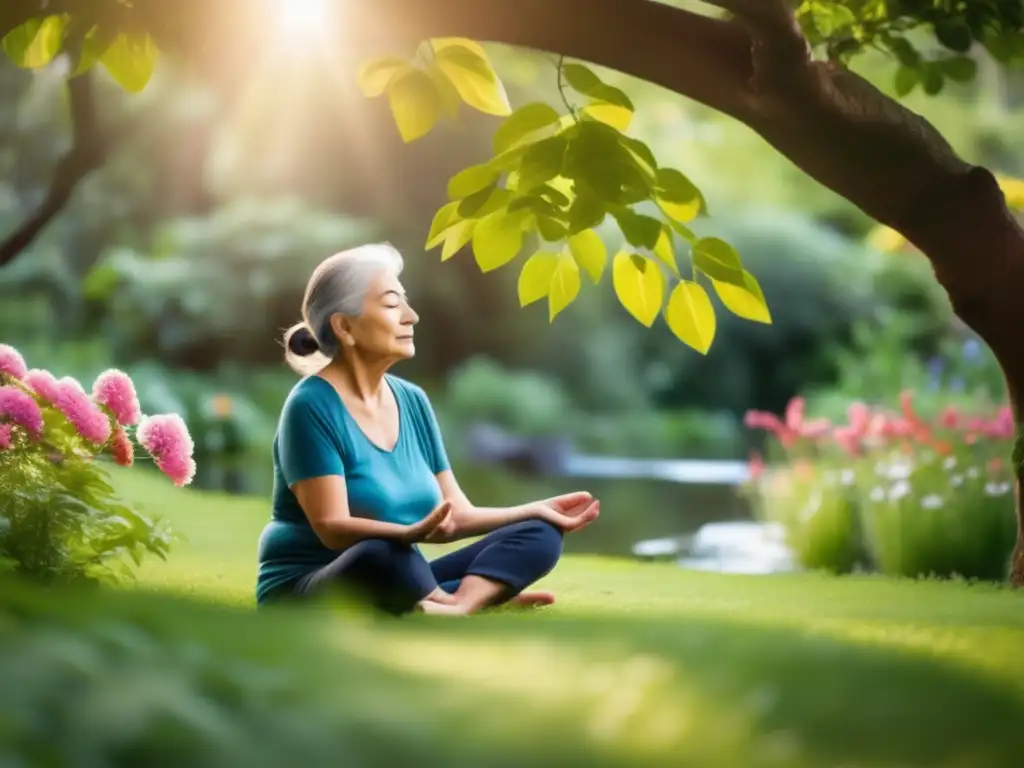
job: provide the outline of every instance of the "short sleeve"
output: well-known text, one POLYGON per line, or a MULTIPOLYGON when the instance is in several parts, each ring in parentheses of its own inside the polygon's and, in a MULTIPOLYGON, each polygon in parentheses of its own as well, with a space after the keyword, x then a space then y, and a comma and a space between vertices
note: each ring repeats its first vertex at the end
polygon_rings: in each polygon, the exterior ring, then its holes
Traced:
POLYGON ((429 399, 421 387, 414 387, 413 391, 415 398, 418 403, 423 423, 426 444, 424 447, 432 473, 437 474, 450 469, 450 463, 444 445, 439 424, 429 399))
POLYGON ((278 449, 281 470, 286 482, 290 486, 302 480, 329 475, 344 475, 344 467, 335 431, 327 414, 312 401, 304 397, 295 397, 288 400, 283 408, 278 435, 279 440, 278 449))

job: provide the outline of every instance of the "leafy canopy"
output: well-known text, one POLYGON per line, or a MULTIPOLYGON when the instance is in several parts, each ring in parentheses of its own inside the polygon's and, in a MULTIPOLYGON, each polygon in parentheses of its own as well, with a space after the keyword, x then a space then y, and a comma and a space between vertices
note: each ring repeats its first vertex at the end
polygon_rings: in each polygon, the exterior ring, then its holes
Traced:
MULTIPOLYGON (((466 38, 426 39, 410 57, 387 56, 364 63, 357 77, 367 98, 386 98, 403 141, 416 142, 444 121, 456 119, 464 106, 501 119, 492 137, 492 158, 465 169, 449 179, 447 201, 435 215, 425 244, 445 261, 468 246, 483 272, 499 269, 522 257, 517 293, 522 306, 545 300, 552 321, 578 297, 585 283, 598 284, 610 269, 614 293, 628 313, 648 328, 661 316, 678 339, 703 354, 711 347, 717 325, 712 293, 728 311, 754 322, 771 323, 771 315, 757 279, 745 267, 735 248, 718 237, 698 237, 688 225, 708 211, 700 189, 681 171, 661 165, 648 146, 628 133, 635 109, 630 97, 583 63, 559 59, 555 74, 562 99, 558 107, 536 101, 513 108, 483 46, 466 38), (597 229, 608 222, 617 226, 624 246, 611 256, 597 229)), ((972 53, 982 47, 1004 64, 1024 60, 1021 0, 802 0, 795 13, 813 46, 823 55, 844 63, 867 48, 887 51, 896 61, 894 88, 901 95, 920 87, 929 94, 939 93, 946 81, 969 81, 977 69, 972 53)), ((103 18, 86 14, 37 14, 12 30, 0 29, 6 54, 21 67, 42 67, 67 52, 77 75, 98 64, 129 92, 143 89, 154 71, 158 48, 146 30, 147 0, 133 0, 130 13, 103 18)))

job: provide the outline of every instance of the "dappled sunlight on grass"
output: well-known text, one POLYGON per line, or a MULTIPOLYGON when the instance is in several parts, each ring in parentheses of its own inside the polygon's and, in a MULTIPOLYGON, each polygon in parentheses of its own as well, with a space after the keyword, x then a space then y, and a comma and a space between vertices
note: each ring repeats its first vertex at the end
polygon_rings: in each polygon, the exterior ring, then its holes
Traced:
MULTIPOLYGON (((533 611, 497 610, 468 619, 415 616, 399 620, 378 618, 337 605, 295 608, 303 633, 293 635, 296 654, 315 640, 322 656, 295 661, 325 680, 348 680, 332 707, 361 728, 376 722, 409 740, 460 746, 460 754, 519 754, 529 763, 727 766, 920 765, 928 768, 1015 765, 1024 745, 1024 656, 1024 598, 1009 589, 952 582, 896 580, 873 576, 830 577, 818 575, 742 576, 685 571, 673 565, 568 555, 540 585, 557 593, 557 605, 533 611), (375 692, 351 698, 356 679, 375 692)), ((140 573, 139 587, 230 604, 267 627, 289 627, 291 609, 269 614, 252 611, 256 540, 269 512, 264 501, 185 491, 154 498, 154 503, 187 537, 166 563, 148 562, 140 573)), ((145 477, 122 486, 126 493, 145 494, 145 477)))
POLYGON ((604 748, 610 748, 628 754, 646 753, 658 754, 691 738, 695 730, 707 734, 709 726, 720 731, 736 719, 730 712, 712 713, 679 684, 673 664, 652 654, 629 652, 628 648, 574 648, 537 638, 463 638, 450 631, 438 636, 407 633, 382 635, 374 631, 338 635, 336 642, 347 653, 415 675, 517 699, 515 729, 523 728, 523 718, 550 722, 552 717, 567 721, 564 727, 579 726, 587 739, 604 748))

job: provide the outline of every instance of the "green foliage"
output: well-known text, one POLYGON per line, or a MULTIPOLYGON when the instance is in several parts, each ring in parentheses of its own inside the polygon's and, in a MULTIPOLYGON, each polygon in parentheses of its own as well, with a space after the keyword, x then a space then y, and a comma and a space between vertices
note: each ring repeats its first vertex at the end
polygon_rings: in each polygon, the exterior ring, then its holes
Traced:
POLYGON ((1024 63, 1024 10, 1018 0, 978 0, 974 2, 959 0, 855 0, 849 3, 830 0, 803 0, 797 9, 797 18, 812 44, 825 50, 830 58, 846 63, 866 49, 882 49, 896 61, 894 84, 897 95, 904 96, 919 87, 930 96, 940 93, 948 81, 961 83, 974 79, 978 65, 971 55, 977 45, 1002 64, 1024 63), (921 31, 930 33, 930 41, 922 38, 921 31))
MULTIPOLYGON (((594 229, 611 216, 629 247, 613 257, 613 290, 628 313, 649 328, 662 313, 679 339, 705 354, 714 338, 714 311, 704 285, 719 294, 726 308, 747 319, 765 323, 772 321, 757 279, 744 269, 737 250, 717 237, 698 240, 686 225, 707 209, 703 196, 690 180, 675 169, 660 167, 647 144, 625 134, 635 108, 628 96, 580 63, 560 63, 558 72, 568 111, 564 116, 546 104, 530 102, 511 112, 493 134, 493 159, 458 172, 448 183, 449 202, 436 213, 426 242, 428 248, 442 247, 442 260, 447 260, 469 242, 481 271, 490 272, 512 262, 526 249, 534 251, 521 268, 518 293, 523 306, 547 297, 551 321, 579 296, 582 270, 596 285, 604 275, 607 254, 594 229), (676 240, 692 244, 691 279, 681 283, 676 240), (582 107, 569 104, 565 85, 586 100, 582 107), (672 280, 680 287, 666 305, 665 289, 672 280)), ((428 76, 438 65, 438 57, 419 66, 391 58, 371 62, 362 69, 360 81, 366 96, 388 95, 393 101, 396 88, 405 109, 394 117, 406 142, 421 137, 435 124, 436 80, 428 76), (405 91, 417 89, 415 98, 405 91)), ((465 62, 474 61, 482 86, 495 87, 497 80, 482 48, 448 40, 445 50, 459 49, 465 62)), ((461 95, 476 109, 487 110, 461 95)))
POLYGON ((151 79, 156 64, 158 51, 150 34, 136 32, 126 25, 123 18, 106 18, 100 24, 90 19, 87 12, 73 15, 66 13, 32 17, 2 37, 2 47, 11 60, 20 67, 35 69, 48 65, 61 53, 68 53, 72 58, 73 74, 81 74, 98 63, 125 89, 133 93, 141 92, 151 79))
POLYGON ((174 220, 164 224, 154 239, 152 253, 120 248, 110 250, 85 283, 94 300, 108 302, 107 321, 120 357, 154 356, 172 363, 200 369, 228 362, 270 363, 280 361, 281 348, 272 342, 293 321, 311 269, 328 254, 371 238, 374 230, 368 223, 310 210, 297 202, 288 200, 239 201, 221 208, 211 217, 174 220))

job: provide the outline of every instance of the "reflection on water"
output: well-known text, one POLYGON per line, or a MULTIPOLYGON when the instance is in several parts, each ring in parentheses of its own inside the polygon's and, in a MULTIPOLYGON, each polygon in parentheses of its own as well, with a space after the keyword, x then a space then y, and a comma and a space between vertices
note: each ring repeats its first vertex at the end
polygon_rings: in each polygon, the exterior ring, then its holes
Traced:
MULTIPOLYGON (((698 485, 648 478, 637 479, 556 477, 514 473, 504 468, 456 465, 454 470, 466 494, 479 506, 507 506, 581 489, 590 491, 602 501, 602 515, 597 523, 566 538, 566 552, 630 556, 637 541, 677 536, 695 532, 706 523, 751 519, 749 506, 732 485, 698 485)), ((238 494, 265 496, 269 505, 272 477, 269 456, 232 461, 200 460, 195 483, 196 487, 238 494)))

